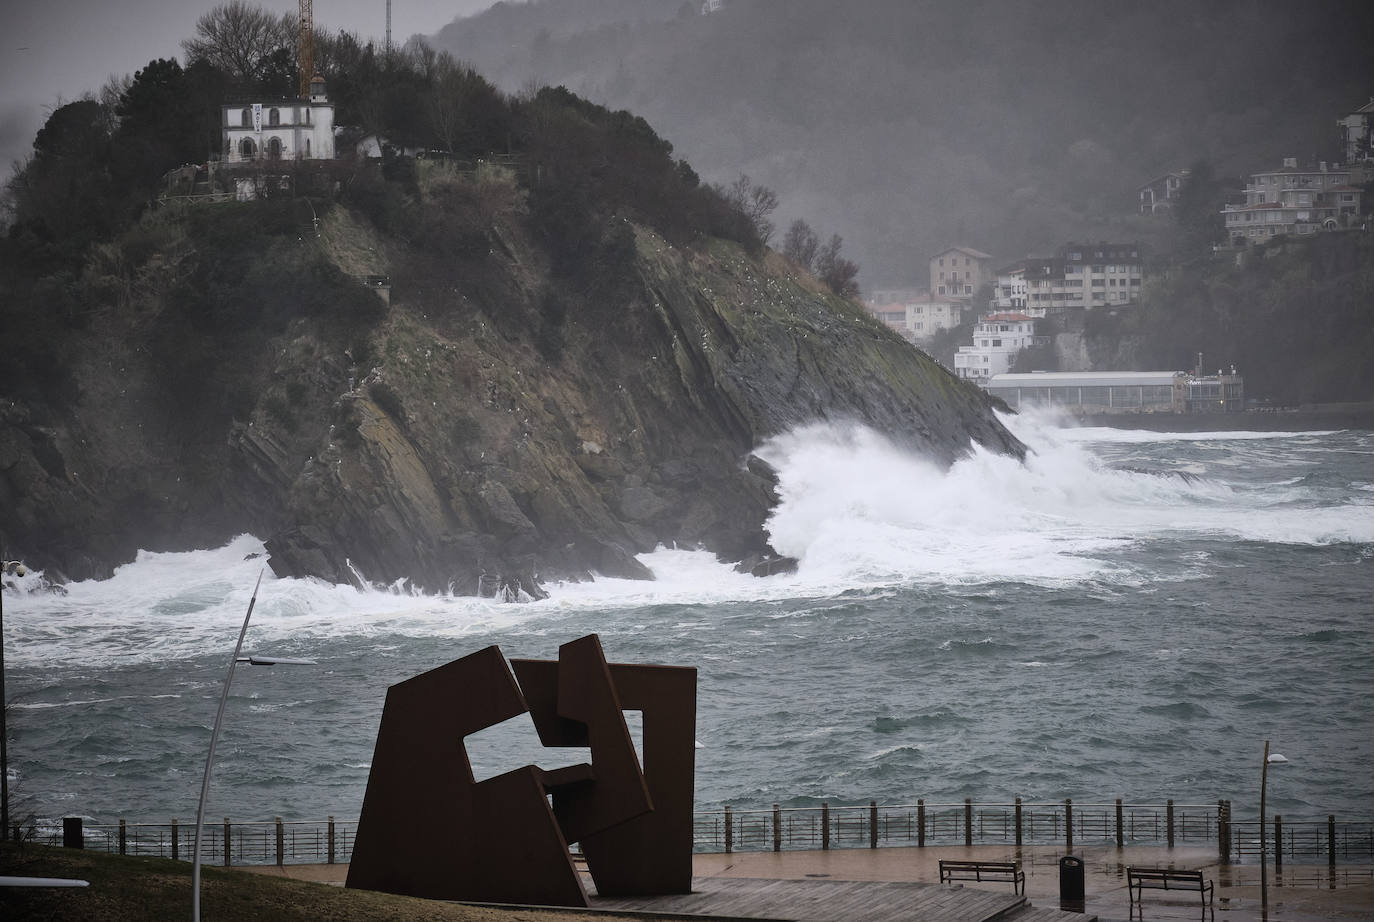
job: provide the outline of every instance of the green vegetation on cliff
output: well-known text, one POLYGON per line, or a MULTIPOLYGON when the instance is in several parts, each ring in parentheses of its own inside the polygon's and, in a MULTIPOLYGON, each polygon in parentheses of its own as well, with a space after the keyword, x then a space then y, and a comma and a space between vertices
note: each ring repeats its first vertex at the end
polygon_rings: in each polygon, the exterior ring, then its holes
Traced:
POLYGON ((1206 372, 1232 364, 1244 375, 1247 396, 1286 405, 1374 399, 1374 273, 1374 236, 1360 230, 1273 241, 1244 251, 1176 264, 1145 286, 1137 309, 1113 315, 1090 316, 1089 334, 1105 338, 1132 337, 1139 341, 1142 367, 1192 369, 1201 351, 1206 372))

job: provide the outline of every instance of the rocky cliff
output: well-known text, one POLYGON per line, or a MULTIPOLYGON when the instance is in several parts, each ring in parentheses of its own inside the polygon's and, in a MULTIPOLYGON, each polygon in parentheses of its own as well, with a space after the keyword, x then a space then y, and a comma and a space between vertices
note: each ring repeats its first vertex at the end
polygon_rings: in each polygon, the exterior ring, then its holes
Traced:
POLYGON ((858 420, 948 465, 974 443, 1018 455, 1023 449, 990 414, 988 400, 877 323, 857 306, 827 294, 770 251, 752 255, 735 244, 707 237, 683 247, 618 216, 601 229, 600 265, 573 278, 554 267, 513 176, 492 173, 420 183, 415 208, 467 202, 461 247, 406 243, 345 203, 320 206, 318 237, 291 202, 228 204, 153 213, 92 268, 103 294, 51 351, 53 389, 13 387, 0 404, 0 536, 10 553, 78 578, 105 574, 136 551, 206 545, 245 531, 267 537, 274 571, 341 582, 409 580, 429 590, 538 596, 540 579, 586 575, 651 576, 634 556, 664 542, 707 547, 726 559, 751 562, 770 553, 761 524, 775 500, 771 470, 750 454, 762 440, 803 422, 858 420), (390 306, 356 279, 364 275, 390 276, 390 306), (253 227, 251 247, 222 231, 234 221, 253 227))

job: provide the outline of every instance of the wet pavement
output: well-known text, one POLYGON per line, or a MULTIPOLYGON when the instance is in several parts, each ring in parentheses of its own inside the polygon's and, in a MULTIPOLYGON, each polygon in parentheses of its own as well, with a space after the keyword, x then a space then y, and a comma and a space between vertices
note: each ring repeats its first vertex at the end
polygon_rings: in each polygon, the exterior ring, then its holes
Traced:
MULTIPOLYGON (((1281 871, 1269 870, 1267 907, 1261 898, 1260 869, 1255 864, 1219 866, 1215 849, 1100 846, 1074 849, 1071 854, 1083 861, 1084 903, 1060 904, 1060 858, 1069 853, 1061 846, 1010 847, 1006 846, 943 847, 919 848, 841 849, 818 851, 712 853, 694 855, 694 877, 939 883, 939 859, 1021 860, 1026 876, 1026 894, 1033 907, 1080 911, 1103 920, 1234 922, 1318 922, 1322 920, 1374 920, 1374 865, 1286 866, 1281 871), (1127 891, 1125 869, 1130 866, 1197 869, 1215 883, 1213 907, 1205 911, 1196 891, 1146 891, 1145 898, 1133 907, 1127 891)), ((341 885, 346 877, 347 865, 292 865, 244 870, 341 885)), ((964 883, 964 887, 1009 891, 1009 883, 964 883)))

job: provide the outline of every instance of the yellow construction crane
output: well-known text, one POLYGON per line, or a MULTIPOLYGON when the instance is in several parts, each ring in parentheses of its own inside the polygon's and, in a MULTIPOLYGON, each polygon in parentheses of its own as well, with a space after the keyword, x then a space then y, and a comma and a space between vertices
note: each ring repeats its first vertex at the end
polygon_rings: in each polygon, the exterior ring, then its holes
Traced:
POLYGON ((298 0, 299 16, 299 94, 301 98, 309 98, 311 90, 311 81, 314 74, 312 0, 298 0))

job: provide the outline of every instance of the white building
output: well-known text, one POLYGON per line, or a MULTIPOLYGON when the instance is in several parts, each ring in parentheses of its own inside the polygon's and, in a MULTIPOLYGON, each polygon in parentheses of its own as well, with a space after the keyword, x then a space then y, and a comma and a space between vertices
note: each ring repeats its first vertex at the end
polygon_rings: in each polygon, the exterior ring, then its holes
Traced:
MULTIPOLYGON (((1027 292, 1026 271, 1026 260, 1021 260, 997 271, 993 299, 990 306, 999 311, 1029 313, 1027 292)), ((1038 315, 1044 317, 1043 308, 1038 315)))
POLYGON ((329 160, 335 157, 334 132, 334 106, 326 99, 324 79, 316 75, 311 82, 311 98, 229 104, 222 107, 222 131, 225 163, 234 164, 303 160, 329 160))
POLYGON ((1233 368, 1230 374, 1219 372, 1215 377, 1168 371, 1138 372, 1038 372, 1027 374, 1003 374, 994 376, 985 384, 989 393, 1001 398, 1013 409, 1022 410, 1034 407, 1055 407, 1071 413, 1193 413, 1240 412, 1244 407, 1243 381, 1233 368))
POLYGON ((963 304, 948 298, 937 298, 927 293, 906 293, 902 300, 883 303, 871 301, 867 304, 867 309, 888 326, 910 341, 915 342, 928 340, 941 330, 958 326, 962 316, 963 304))
POLYGON ((984 316, 975 329, 972 346, 961 346, 955 356, 955 373, 959 378, 985 384, 992 376, 1007 373, 1011 370, 1017 354, 1023 349, 1037 344, 1034 328, 1034 319, 1024 313, 999 313, 984 316))
POLYGON ((1282 169, 1253 174, 1245 190, 1245 204, 1228 204, 1222 210, 1228 238, 1232 245, 1256 244, 1283 234, 1306 235, 1349 226, 1355 217, 1362 213, 1362 190, 1350 184, 1350 170, 1337 169, 1322 161, 1315 167, 1299 168, 1296 158, 1286 158, 1282 169))

